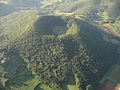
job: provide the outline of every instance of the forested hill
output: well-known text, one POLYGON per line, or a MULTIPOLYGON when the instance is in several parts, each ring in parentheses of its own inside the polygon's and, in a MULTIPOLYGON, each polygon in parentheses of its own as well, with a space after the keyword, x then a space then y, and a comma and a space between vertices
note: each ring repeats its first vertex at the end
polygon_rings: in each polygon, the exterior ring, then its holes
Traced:
POLYGON ((44 84, 48 86, 53 90, 64 90, 68 89, 67 84, 71 79, 75 82, 75 86, 80 90, 84 90, 90 88, 93 90, 95 90, 96 86, 101 78, 107 71, 111 66, 112 64, 117 63, 119 59, 119 55, 117 51, 117 46, 113 45, 106 35, 97 27, 87 22, 80 20, 74 18, 70 16, 55 16, 49 15, 45 16, 33 14, 25 13, 13 13, 13 14, 0 18, 0 51, 1 53, 0 58, 1 60, 6 58, 5 62, 0 64, 0 82, 1 82, 0 86, 5 89, 9 90, 13 89, 18 90, 20 89, 25 90, 29 88, 32 90, 37 88, 41 89, 42 87, 38 85, 44 84), (35 84, 31 84, 32 81, 35 84))

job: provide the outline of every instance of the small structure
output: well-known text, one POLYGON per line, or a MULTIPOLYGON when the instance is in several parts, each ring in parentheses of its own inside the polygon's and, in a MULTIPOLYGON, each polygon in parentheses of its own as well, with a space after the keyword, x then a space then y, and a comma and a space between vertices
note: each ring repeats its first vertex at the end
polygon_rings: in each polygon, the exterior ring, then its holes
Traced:
POLYGON ((4 64, 6 61, 6 56, 2 61, 1 59, 1 64, 4 64))
POLYGON ((120 85, 119 83, 115 89, 116 90, 120 90, 120 85))
POLYGON ((5 60, 1 60, 1 64, 5 63, 5 60))
POLYGON ((97 88, 97 90, 120 90, 120 66, 118 65, 113 65, 111 69, 108 71, 100 82, 100 84, 97 88))

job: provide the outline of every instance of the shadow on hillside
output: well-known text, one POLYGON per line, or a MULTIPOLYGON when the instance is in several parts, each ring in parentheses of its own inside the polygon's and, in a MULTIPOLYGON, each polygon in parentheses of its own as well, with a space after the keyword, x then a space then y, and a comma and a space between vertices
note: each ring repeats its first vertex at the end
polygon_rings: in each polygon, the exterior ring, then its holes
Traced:
POLYGON ((43 35, 53 35, 57 36, 62 34, 65 33, 66 33, 67 27, 65 22, 58 16, 43 16, 39 18, 36 22, 34 26, 35 26, 35 30, 38 32, 43 35))
POLYGON ((10 52, 7 52, 6 58, 7 58, 5 63, 3 65, 5 72, 8 72, 9 78, 9 79, 6 83, 6 85, 7 87, 12 86, 19 88, 21 86, 26 86, 28 85, 23 82, 34 79, 34 77, 31 73, 27 68, 26 64, 19 54, 17 50, 16 52, 16 50, 11 48, 9 51, 10 52))
POLYGON ((94 62, 96 62, 100 64, 96 64, 96 66, 99 70, 99 72, 94 75, 98 77, 94 78, 95 77, 89 77, 93 79, 93 82, 97 81, 95 80, 99 81, 100 78, 103 77, 103 76, 114 63, 118 63, 117 62, 119 59, 119 55, 117 51, 117 46, 114 45, 110 42, 105 41, 103 38, 104 38, 103 33, 106 37, 110 38, 107 36, 110 36, 111 38, 115 38, 113 37, 107 33, 104 32, 100 30, 101 29, 96 26, 93 26, 93 25, 86 22, 85 21, 77 20, 78 24, 79 22, 80 27, 80 31, 79 35, 80 35, 82 39, 81 39, 86 46, 88 51, 91 56, 93 56, 94 60, 94 62))

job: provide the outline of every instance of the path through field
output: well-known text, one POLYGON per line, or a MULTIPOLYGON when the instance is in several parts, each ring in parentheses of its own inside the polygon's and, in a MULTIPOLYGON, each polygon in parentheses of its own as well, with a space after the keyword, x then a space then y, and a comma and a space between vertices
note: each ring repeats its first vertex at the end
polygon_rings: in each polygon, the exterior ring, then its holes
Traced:
POLYGON ((103 24, 102 27, 107 29, 109 33, 110 32, 113 36, 119 37, 117 38, 120 38, 120 34, 116 33, 118 32, 113 31, 113 27, 109 24, 103 24))

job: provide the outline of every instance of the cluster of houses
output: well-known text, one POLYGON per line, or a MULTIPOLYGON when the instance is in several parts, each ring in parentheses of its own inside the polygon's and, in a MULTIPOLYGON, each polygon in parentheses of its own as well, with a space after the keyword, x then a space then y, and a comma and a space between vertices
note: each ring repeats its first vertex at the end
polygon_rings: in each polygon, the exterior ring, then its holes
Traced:
POLYGON ((3 55, 3 57, 2 56, 2 54, 4 53, 0 52, 0 57, 2 57, 2 58, 0 58, 1 65, 2 64, 4 64, 5 63, 7 58, 3 55))

